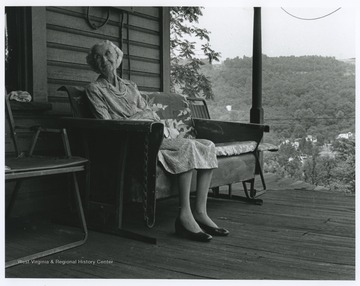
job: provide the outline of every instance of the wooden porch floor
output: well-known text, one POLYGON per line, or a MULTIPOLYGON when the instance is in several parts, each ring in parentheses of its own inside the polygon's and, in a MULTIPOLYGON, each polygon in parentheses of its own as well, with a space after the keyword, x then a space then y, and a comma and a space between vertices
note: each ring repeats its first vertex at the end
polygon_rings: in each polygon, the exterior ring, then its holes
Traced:
MULTIPOLYGON (((210 215, 219 225, 227 228, 231 232, 229 237, 214 237, 210 243, 199 243, 178 238, 174 234, 174 221, 177 210, 177 197, 158 202, 157 223, 154 229, 146 230, 140 221, 140 217, 133 217, 125 223, 125 228, 157 238, 157 245, 149 244, 98 232, 90 231, 87 243, 83 246, 41 259, 36 263, 31 262, 6 269, 5 278, 88 278, 155 279, 258 279, 285 280, 355 280, 355 196, 337 193, 315 191, 309 185, 267 175, 268 192, 261 198, 265 201, 262 206, 252 205, 243 202, 209 198, 208 211, 210 215)), ((21 241, 6 244, 6 255, 16 255, 17 249, 22 251, 47 244, 45 236, 33 243, 21 241)), ((51 242, 58 241, 59 234, 68 232, 63 226, 50 230, 53 236, 51 242)), ((239 184, 234 186, 236 192, 242 191, 239 184)))

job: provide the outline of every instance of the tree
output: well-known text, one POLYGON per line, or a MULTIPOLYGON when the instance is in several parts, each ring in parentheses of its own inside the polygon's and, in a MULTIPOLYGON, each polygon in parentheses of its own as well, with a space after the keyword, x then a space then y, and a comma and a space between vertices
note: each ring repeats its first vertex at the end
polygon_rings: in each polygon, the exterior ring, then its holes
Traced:
POLYGON ((320 184, 319 183, 320 164, 319 159, 320 155, 317 148, 313 150, 313 154, 306 160, 303 167, 305 183, 306 182, 310 183, 314 185, 320 184))
POLYGON ((321 156, 316 147, 315 146, 313 154, 308 160, 306 160, 303 168, 304 172, 304 178, 306 182, 316 185, 321 185, 326 187, 330 187, 332 181, 334 180, 333 171, 336 166, 336 161, 334 157, 328 156, 321 156))
POLYGON ((300 124, 296 124, 292 134, 294 138, 301 138, 306 136, 306 132, 305 128, 301 125, 300 124))
POLYGON ((333 148, 336 153, 336 158, 337 164, 333 171, 334 181, 331 188, 341 189, 355 193, 355 139, 353 138, 351 139, 344 139, 338 140, 333 144, 333 148))
POLYGON ((219 61, 220 54, 212 49, 209 43, 210 42, 209 31, 198 27, 194 24, 198 23, 199 17, 202 16, 201 7, 172 7, 170 10, 170 23, 171 35, 170 39, 171 57, 171 88, 174 92, 178 91, 183 94, 192 97, 197 97, 214 98, 211 81, 200 70, 201 66, 205 64, 203 60, 196 56, 195 51, 195 42, 189 41, 187 38, 193 37, 206 42, 201 44, 201 49, 210 64, 214 61, 219 61))
POLYGON ((300 179, 302 175, 301 170, 301 164, 300 154, 296 147, 289 141, 287 142, 283 142, 280 146, 279 151, 273 156, 268 156, 265 161, 264 172, 275 172, 279 175, 285 177, 291 177, 300 179))

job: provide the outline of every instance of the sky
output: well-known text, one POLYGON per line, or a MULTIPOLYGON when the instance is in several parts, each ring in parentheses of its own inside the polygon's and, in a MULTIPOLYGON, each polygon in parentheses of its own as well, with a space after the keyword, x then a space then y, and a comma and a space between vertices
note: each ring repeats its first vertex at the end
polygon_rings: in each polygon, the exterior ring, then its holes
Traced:
MULTIPOLYGON (((330 56, 339 59, 355 58, 355 44, 356 12, 352 7, 344 7, 327 17, 316 20, 299 20, 289 15, 279 7, 261 7, 261 14, 262 38, 262 52, 268 56, 274 57, 283 56, 292 56, 313 55, 330 56)), ((203 15, 200 19, 198 25, 200 27, 205 28, 211 32, 210 36, 212 48, 221 53, 221 62, 227 58, 231 58, 247 56, 252 56, 253 11, 253 7, 209 6, 205 6, 203 10, 203 15)), ((282 7, 288 12, 295 16, 308 19, 321 17, 335 11, 339 6, 325 7, 300 8, 298 7, 282 7)), ((200 49, 197 49, 197 53, 200 53, 200 49)))
MULTIPOLYGON (((262 6, 262 52, 268 56, 313 55, 332 56, 338 59, 355 58, 355 42, 356 12, 360 16, 360 1, 355 0, 221 0, 93 0, 91 5, 140 6, 200 6, 204 7, 198 26, 210 30, 211 46, 222 55, 221 59, 248 56, 252 56, 253 6, 262 6), (340 7, 341 9, 327 17, 318 20, 308 21, 296 19, 285 13, 281 8, 282 7, 295 16, 306 18, 314 18, 323 16, 330 13, 340 7)), ((88 6, 88 0, 57 0, 53 1, 35 0, 5 0, 5 5, 40 5, 50 6, 65 5, 88 6)), ((197 50, 200 55, 200 46, 197 50)))

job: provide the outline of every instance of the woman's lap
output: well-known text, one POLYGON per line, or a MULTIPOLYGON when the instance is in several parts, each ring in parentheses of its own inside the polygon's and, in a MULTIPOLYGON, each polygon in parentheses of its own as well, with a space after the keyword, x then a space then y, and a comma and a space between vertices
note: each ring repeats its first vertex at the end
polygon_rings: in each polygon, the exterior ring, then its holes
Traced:
POLYGON ((215 145, 211 141, 203 139, 196 139, 178 138, 176 139, 164 139, 159 151, 158 158, 165 170, 173 174, 176 174, 188 171, 192 169, 210 169, 217 168, 217 162, 215 149, 215 145))

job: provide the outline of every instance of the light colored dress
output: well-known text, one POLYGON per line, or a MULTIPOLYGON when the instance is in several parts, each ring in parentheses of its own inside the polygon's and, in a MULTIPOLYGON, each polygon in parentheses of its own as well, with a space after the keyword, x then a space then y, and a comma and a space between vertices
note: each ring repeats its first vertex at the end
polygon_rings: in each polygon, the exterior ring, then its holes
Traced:
MULTIPOLYGON (((111 84, 104 78, 100 75, 96 81, 88 85, 86 89, 86 93, 91 105, 92 112, 95 117, 101 119, 146 119, 159 120, 158 116, 153 111, 146 101, 141 95, 135 83, 117 77, 118 84, 115 86, 111 84)), ((178 137, 173 139, 169 138, 164 138, 158 154, 158 159, 166 171, 173 174, 179 174, 194 169, 212 169, 218 167, 214 142, 203 139, 193 139, 178 137)))

